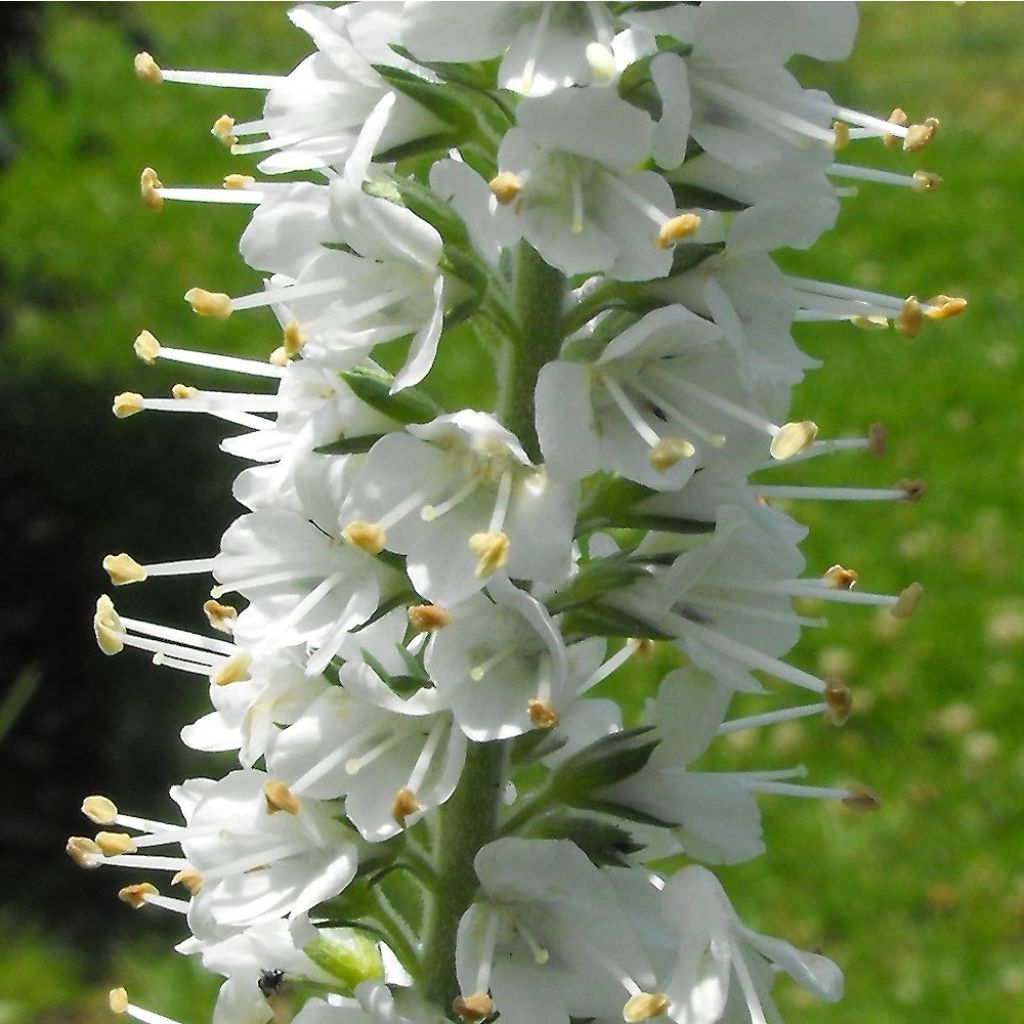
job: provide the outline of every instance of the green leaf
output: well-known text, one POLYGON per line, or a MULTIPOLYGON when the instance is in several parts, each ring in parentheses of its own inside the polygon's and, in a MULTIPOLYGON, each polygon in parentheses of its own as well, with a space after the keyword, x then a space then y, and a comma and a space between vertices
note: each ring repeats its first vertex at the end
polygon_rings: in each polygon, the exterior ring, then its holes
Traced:
POLYGON ((403 424, 416 423, 427 423, 440 414, 438 406, 420 390, 408 388, 394 394, 389 393, 393 379, 390 375, 374 368, 362 367, 342 372, 340 376, 358 398, 379 412, 403 424))

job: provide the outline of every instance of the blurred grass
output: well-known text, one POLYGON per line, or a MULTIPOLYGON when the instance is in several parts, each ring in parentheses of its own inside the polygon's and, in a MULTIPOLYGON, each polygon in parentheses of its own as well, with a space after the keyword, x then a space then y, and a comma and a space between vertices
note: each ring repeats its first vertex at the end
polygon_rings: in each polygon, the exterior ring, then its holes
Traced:
MULTIPOLYGON (((921 165, 942 175, 945 186, 928 197, 866 184, 813 253, 783 256, 792 271, 904 295, 965 294, 972 304, 965 317, 926 328, 915 342, 840 325, 800 328, 800 343, 826 361, 798 396, 797 413, 817 420, 824 436, 858 435, 875 419, 889 427, 890 451, 884 463, 849 454, 786 472, 806 482, 884 486, 901 477, 925 477, 930 492, 915 506, 792 503, 790 510, 813 530, 805 549, 812 574, 837 561, 860 570, 862 588, 890 593, 919 578, 928 594, 916 617, 906 624, 856 608, 832 608, 828 631, 810 631, 794 660, 807 667, 842 676, 855 688, 855 716, 842 731, 797 722, 756 737, 741 733, 715 755, 715 766, 763 767, 803 762, 821 785, 857 779, 879 792, 886 804, 873 816, 799 800, 764 799, 768 855, 722 873, 742 915, 763 931, 822 948, 847 970, 847 995, 836 1008, 811 1004, 784 978, 778 985, 790 1024, 1019 1020, 1024 993, 1024 897, 1020 670, 1024 639, 1021 533, 1024 465, 1019 252, 1024 203, 1018 100, 1024 91, 1024 10, 1015 4, 873 4, 862 7, 862 31, 854 57, 842 67, 801 67, 802 76, 854 107, 883 114, 898 103, 916 120, 935 113, 944 123, 935 145, 913 159, 864 142, 848 159, 910 170, 921 165)), ((145 46, 167 65, 276 71, 290 66, 306 49, 277 4, 47 6, 44 64, 23 69, 8 107, 8 131, 19 148, 0 178, 0 214, 9 240, 2 255, 7 381, 37 388, 69 378, 91 397, 65 431, 89 438, 111 393, 128 387, 157 394, 175 379, 136 363, 128 343, 144 325, 168 342, 195 340, 204 347, 263 353, 276 343, 270 321, 196 322, 178 296, 192 283, 230 291, 250 288, 255 278, 233 253, 245 213, 170 207, 155 219, 136 202, 137 170, 151 162, 167 183, 211 183, 234 166, 205 130, 225 108, 242 118, 258 111, 256 97, 167 86, 145 89, 131 75, 131 52, 145 46)), ((28 924, 28 911, 51 893, 45 888, 6 912, 0 1023, 105 1019, 105 988, 126 980, 136 1000, 186 1021, 207 1020, 212 986, 164 945, 128 944, 98 957, 66 940, 59 923, 69 897, 48 910, 46 926, 28 924)), ((112 504, 131 492, 132 454, 151 427, 144 417, 117 427, 126 467, 112 483, 112 504)), ((178 536, 153 544, 153 509, 128 550, 164 555, 180 551, 178 536)), ((224 476, 202 483, 172 459, 191 491, 226 487, 224 476)), ((126 907, 112 902, 109 914, 119 930, 138 925, 126 907)), ((75 871, 55 849, 49 878, 75 871)), ((190 421, 165 435, 196 431, 190 421)))

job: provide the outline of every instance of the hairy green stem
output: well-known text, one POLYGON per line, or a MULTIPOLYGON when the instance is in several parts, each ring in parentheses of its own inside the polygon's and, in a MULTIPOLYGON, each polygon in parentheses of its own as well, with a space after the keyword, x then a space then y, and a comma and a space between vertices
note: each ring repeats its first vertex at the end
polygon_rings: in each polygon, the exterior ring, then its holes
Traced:
POLYGON ((470 743, 462 776, 454 794, 441 809, 438 866, 438 884, 426 925, 422 961, 422 989, 424 996, 447 1012, 459 993, 455 972, 455 947, 459 921, 471 903, 478 885, 473 863, 478 850, 495 837, 498 810, 507 764, 507 744, 499 741, 484 743, 470 743))

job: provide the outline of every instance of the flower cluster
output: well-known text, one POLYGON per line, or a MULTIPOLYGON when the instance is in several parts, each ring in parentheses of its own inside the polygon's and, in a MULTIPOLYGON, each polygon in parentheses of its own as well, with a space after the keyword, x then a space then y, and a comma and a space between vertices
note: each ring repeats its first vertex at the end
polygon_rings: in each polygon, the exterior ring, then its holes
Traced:
MULTIPOLYGON (((926 322, 959 313, 963 299, 890 296, 783 274, 768 253, 782 246, 807 248, 832 224, 851 177, 934 190, 934 174, 900 176, 836 162, 837 151, 859 139, 917 151, 936 135, 937 121, 866 115, 800 86, 784 66, 795 53, 832 61, 850 52, 857 18, 849 4, 359 2, 290 12, 316 49, 286 77, 162 69, 148 53, 135 58, 141 79, 266 92, 263 118, 243 124, 223 115, 212 132, 237 155, 260 154, 259 177, 231 172, 219 188, 166 187, 151 167, 141 173, 142 200, 156 211, 167 201, 243 204, 253 208, 239 251, 264 284, 247 296, 194 288, 184 296, 199 316, 249 320, 247 311, 268 307, 282 334, 264 362, 162 344, 147 330, 134 342, 137 355, 249 377, 253 385, 215 392, 178 384, 169 399, 118 394, 116 416, 152 410, 209 414, 231 426, 222 450, 247 462, 233 489, 245 512, 226 528, 219 550, 164 562, 111 554, 103 563, 114 587, 191 574, 209 591, 202 632, 128 617, 105 594, 96 602, 95 637, 106 655, 136 647, 164 668, 208 681, 212 710, 181 733, 199 751, 238 751, 238 770, 174 786, 175 821, 142 820, 93 795, 82 810, 102 831, 67 844, 77 863, 167 874, 179 897, 142 880, 120 890, 122 900, 183 915, 192 935, 178 947, 225 977, 214 1020, 266 1024, 284 992, 304 996, 299 1024, 466 1021, 670 1020, 678 1024, 777 1019, 769 990, 778 971, 827 1001, 840 998, 843 975, 830 960, 746 928, 708 865, 737 863, 763 852, 759 792, 873 805, 869 789, 810 787, 799 767, 738 773, 691 769, 718 736, 813 715, 840 726, 851 712, 850 691, 784 661, 804 628, 822 624, 795 611, 795 598, 877 605, 906 617, 921 597, 917 583, 895 596, 855 590, 856 573, 840 566, 808 572, 799 545, 806 532, 771 499, 915 500, 923 486, 815 489, 765 483, 772 466, 853 449, 881 455, 885 431, 875 423, 859 438, 819 440, 815 423, 788 419, 791 392, 813 365, 790 336, 795 321, 827 320, 914 336, 926 322), (470 351, 494 356, 495 375, 474 382, 480 408, 455 408, 432 371, 470 351), (613 685, 627 660, 649 658, 656 643, 675 661, 641 710, 613 685), (735 693, 765 694, 766 711, 730 718, 735 693), (769 697, 763 676, 807 692, 804 700, 769 697)), ((165 1020, 115 990, 110 1005, 146 1024, 165 1020)))

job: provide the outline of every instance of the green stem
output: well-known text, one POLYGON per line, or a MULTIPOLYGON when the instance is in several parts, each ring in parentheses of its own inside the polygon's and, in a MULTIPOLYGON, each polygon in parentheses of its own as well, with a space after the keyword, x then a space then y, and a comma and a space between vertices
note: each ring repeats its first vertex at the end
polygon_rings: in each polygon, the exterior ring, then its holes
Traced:
POLYGON ((515 299, 521 327, 521 338, 509 346, 499 412, 500 420, 518 436, 527 454, 537 463, 541 459, 535 424, 535 391, 537 379, 543 366, 558 357, 563 338, 561 321, 566 289, 565 275, 546 263, 528 243, 521 242, 516 253, 515 299))
POLYGON ((471 904, 478 885, 473 862, 478 851, 495 837, 499 802, 505 779, 507 759, 506 743, 496 741, 485 743, 470 743, 462 776, 454 794, 441 809, 437 889, 426 925, 421 977, 423 995, 446 1012, 459 992, 455 971, 455 948, 459 921, 471 904))

